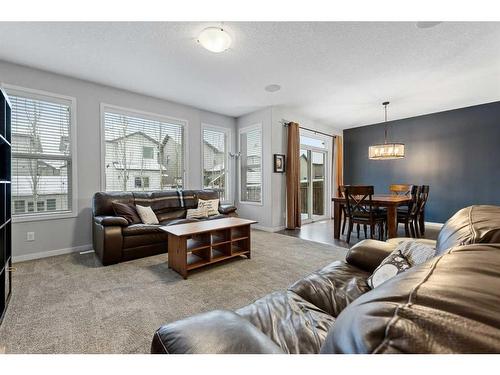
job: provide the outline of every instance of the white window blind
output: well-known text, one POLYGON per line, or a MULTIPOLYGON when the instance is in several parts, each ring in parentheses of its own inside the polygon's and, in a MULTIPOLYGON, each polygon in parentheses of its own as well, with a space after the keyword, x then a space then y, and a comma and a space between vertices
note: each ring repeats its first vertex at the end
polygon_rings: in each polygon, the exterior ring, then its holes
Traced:
POLYGON ((180 123, 167 121, 163 118, 156 119, 152 117, 106 108, 104 112, 105 152, 105 191, 127 191, 164 190, 182 188, 184 184, 184 126, 180 123))
POLYGON ((202 143, 203 157, 203 188, 213 189, 219 192, 221 201, 226 201, 229 199, 228 195, 228 170, 227 165, 228 139, 226 131, 205 127, 203 130, 203 139, 202 143))
POLYGON ((240 200, 250 202, 262 203, 262 131, 260 126, 240 130, 240 190, 240 200))
POLYGON ((9 97, 12 104, 12 199, 14 203, 13 212, 17 215, 35 215, 46 210, 46 201, 52 213, 72 211, 72 145, 70 136, 71 132, 71 101, 39 95, 24 94, 16 92, 9 92, 9 97))

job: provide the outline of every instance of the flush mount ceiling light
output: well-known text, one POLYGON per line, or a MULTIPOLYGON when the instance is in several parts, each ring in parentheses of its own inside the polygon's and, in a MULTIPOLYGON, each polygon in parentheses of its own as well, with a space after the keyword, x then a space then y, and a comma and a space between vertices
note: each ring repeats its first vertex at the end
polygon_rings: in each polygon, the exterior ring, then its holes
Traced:
POLYGON ((229 34, 221 27, 207 27, 199 34, 198 41, 204 48, 212 52, 217 53, 223 52, 229 48, 231 44, 231 38, 229 34))
POLYGON ((383 103, 385 114, 385 125, 384 140, 384 144, 380 144, 369 146, 369 159, 376 160, 380 160, 399 159, 405 157, 405 145, 401 143, 388 143, 387 140, 388 129, 387 122, 387 107, 389 103, 388 101, 383 103))
POLYGON ((279 91, 281 88, 281 86, 277 84, 271 84, 264 87, 265 91, 273 93, 271 92, 274 92, 279 91))

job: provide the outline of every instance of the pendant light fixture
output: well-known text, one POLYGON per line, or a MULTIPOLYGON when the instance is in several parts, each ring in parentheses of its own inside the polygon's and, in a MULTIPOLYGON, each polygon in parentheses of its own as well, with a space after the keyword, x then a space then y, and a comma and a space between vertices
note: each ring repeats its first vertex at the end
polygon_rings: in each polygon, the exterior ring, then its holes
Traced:
POLYGON ((405 157, 405 145, 401 143, 388 143, 387 138, 388 133, 387 116, 387 107, 390 103, 387 101, 383 103, 385 114, 385 125, 384 140, 384 144, 380 144, 369 146, 369 159, 376 160, 380 160, 399 159, 405 157))

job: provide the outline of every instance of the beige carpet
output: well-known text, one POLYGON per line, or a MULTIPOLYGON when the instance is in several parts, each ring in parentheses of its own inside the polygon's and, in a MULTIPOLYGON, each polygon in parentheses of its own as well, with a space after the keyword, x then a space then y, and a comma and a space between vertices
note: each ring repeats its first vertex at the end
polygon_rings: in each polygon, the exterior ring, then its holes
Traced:
POLYGON ((175 272, 167 268, 167 255, 159 255, 106 267, 102 267, 93 254, 72 254, 19 263, 13 279, 13 294, 5 319, 0 328, 0 347, 4 347, 7 353, 149 353, 152 334, 162 324, 194 314, 215 309, 236 309, 272 291, 282 289, 301 277, 335 260, 344 258, 346 249, 303 240, 287 236, 259 231, 253 231, 252 247, 252 259, 240 258, 199 270, 184 280, 175 272))

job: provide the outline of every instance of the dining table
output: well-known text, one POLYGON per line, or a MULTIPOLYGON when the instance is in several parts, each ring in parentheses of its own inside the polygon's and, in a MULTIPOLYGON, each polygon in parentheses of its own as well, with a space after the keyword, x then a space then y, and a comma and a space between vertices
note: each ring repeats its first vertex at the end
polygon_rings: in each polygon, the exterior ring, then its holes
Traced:
MULTIPOLYGON (((411 197, 404 195, 372 195, 372 206, 378 208, 385 208, 387 211, 387 234, 388 238, 392 238, 397 237, 398 226, 397 219, 397 209, 401 206, 407 206, 411 200, 411 197)), ((334 197, 332 200, 334 204, 334 239, 340 239, 341 218, 342 208, 346 203, 344 197, 334 197)))

